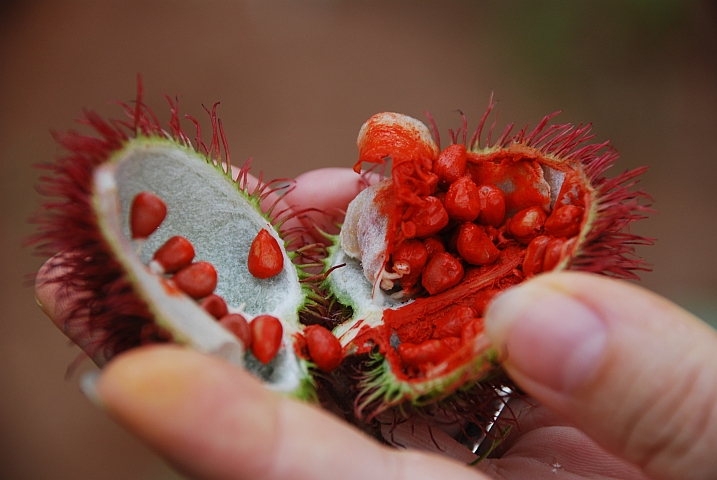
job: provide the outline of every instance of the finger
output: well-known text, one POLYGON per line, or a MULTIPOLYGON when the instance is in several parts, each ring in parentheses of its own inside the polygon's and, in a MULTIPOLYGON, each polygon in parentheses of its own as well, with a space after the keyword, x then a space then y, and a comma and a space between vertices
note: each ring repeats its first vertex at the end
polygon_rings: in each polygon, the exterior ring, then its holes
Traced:
POLYGON ((49 259, 42 265, 35 278, 35 294, 38 305, 60 330, 65 331, 64 322, 68 319, 69 309, 80 297, 87 294, 79 290, 72 284, 60 280, 69 272, 70 268, 66 263, 67 254, 57 254, 49 259))
POLYGON ((42 265, 35 278, 35 294, 37 303, 46 315, 60 328, 62 327, 56 323, 56 319, 60 317, 59 313, 65 309, 59 300, 67 296, 59 294, 63 288, 66 289, 68 285, 63 285, 55 281, 62 274, 59 270, 58 262, 59 256, 54 256, 49 259, 42 265))
POLYGON ((276 395, 262 387, 258 381, 245 372, 217 359, 177 347, 144 347, 120 356, 107 367, 90 393, 115 418, 181 470, 194 478, 211 479, 246 478, 281 479, 363 479, 367 478, 394 479, 487 479, 474 470, 444 458, 413 452, 401 452, 384 447, 329 414, 314 407, 276 395))
POLYGON ((657 295, 630 284, 588 274, 562 273, 540 276, 499 296, 486 313, 486 331, 505 359, 503 365, 517 383, 543 404, 564 416, 606 448, 637 464, 655 478, 717 478, 717 373, 717 333, 690 314, 657 295))
POLYGON ((305 226, 310 227, 316 226, 323 231, 335 235, 339 230, 337 225, 341 223, 348 205, 353 198, 371 183, 379 180, 379 175, 358 175, 352 169, 344 168, 324 168, 307 172, 297 177, 294 188, 284 197, 284 201, 298 211, 309 209, 315 209, 302 214, 299 218, 305 226))

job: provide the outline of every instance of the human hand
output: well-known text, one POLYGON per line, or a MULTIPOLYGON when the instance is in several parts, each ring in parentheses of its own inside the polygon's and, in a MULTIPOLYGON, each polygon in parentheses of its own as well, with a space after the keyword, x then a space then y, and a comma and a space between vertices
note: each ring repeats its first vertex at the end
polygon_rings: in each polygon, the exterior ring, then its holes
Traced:
MULTIPOLYGON (((486 315, 486 327, 496 346, 504 352, 504 366, 519 385, 545 406, 513 410, 520 413, 518 430, 507 439, 494 457, 472 469, 438 456, 385 448, 321 410, 273 395, 248 374, 210 357, 175 347, 148 347, 129 352, 109 364, 90 391, 90 395, 118 420, 189 476, 200 478, 466 478, 553 478, 557 472, 576 478, 646 478, 640 470, 621 458, 641 466, 652 478, 715 478, 717 463, 712 454, 717 444, 717 411, 714 404, 717 369, 717 335, 692 316, 656 296, 631 285, 599 277, 579 274, 550 274, 539 277, 500 296, 486 315)), ((301 176, 289 201, 301 209, 305 204, 344 207, 359 187, 355 174, 317 171, 301 176)), ((39 283, 38 298, 51 318, 62 318, 56 284, 39 283)))

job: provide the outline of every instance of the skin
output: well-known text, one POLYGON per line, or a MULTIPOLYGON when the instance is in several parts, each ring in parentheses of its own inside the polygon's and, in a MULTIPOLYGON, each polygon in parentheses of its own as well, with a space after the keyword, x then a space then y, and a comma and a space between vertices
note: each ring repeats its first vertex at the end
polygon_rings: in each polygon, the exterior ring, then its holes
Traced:
MULTIPOLYGON (((135 349, 112 360, 95 381, 86 385, 86 394, 105 411, 189 477, 200 479, 335 479, 338 471, 344 479, 539 479, 546 478, 595 479, 717 479, 717 333, 695 317, 666 300, 635 285, 598 276, 576 273, 551 273, 538 276, 495 298, 485 315, 486 331, 500 353, 505 370, 534 399, 528 404, 510 403, 520 425, 489 459, 472 468, 445 457, 426 453, 388 449, 318 408, 278 396, 263 388, 251 375, 213 358, 176 346, 152 346, 135 349)), ((298 177, 296 189, 284 199, 294 208, 344 209, 362 185, 351 170, 329 169, 310 172, 298 177)), ((67 293, 69 287, 44 281, 53 277, 46 266, 38 273, 37 298, 51 320, 62 316, 61 290, 67 293)), ((310 214, 295 221, 330 229, 332 221, 310 214)))

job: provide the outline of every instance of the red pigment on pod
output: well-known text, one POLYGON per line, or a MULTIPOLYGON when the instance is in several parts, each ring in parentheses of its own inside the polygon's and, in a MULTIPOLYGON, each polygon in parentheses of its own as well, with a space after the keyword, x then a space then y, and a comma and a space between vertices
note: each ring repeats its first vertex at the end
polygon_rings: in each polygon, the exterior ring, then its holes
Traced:
MULTIPOLYGON (((391 189, 383 189, 394 194, 389 202, 380 191, 374 201, 376 208, 389 217, 386 272, 397 276, 392 283, 414 297, 413 302, 396 309, 386 309, 383 326, 362 329, 352 342, 359 352, 369 352, 376 346, 398 372, 404 371, 408 378, 424 375, 429 367, 447 359, 483 330, 481 315, 495 294, 523 281, 525 277, 553 269, 573 255, 592 190, 586 190, 585 178, 562 158, 556 161, 533 145, 533 137, 546 127, 544 122, 530 136, 524 131, 514 138, 503 134, 497 148, 479 152, 482 123, 467 146, 465 132, 461 144, 457 134, 451 133, 452 144, 440 153, 424 136, 417 135, 410 121, 403 119, 396 120, 393 114, 379 114, 368 121, 359 136, 359 161, 354 167, 358 171, 361 162, 382 163, 388 156, 393 160, 391 189), (552 196, 546 186, 547 166, 565 173, 561 189, 552 196), (391 339, 395 334, 401 340, 397 347, 391 339)), ((573 149, 580 143, 565 135, 564 142, 573 149)), ((550 147, 549 154, 564 147, 550 147)))

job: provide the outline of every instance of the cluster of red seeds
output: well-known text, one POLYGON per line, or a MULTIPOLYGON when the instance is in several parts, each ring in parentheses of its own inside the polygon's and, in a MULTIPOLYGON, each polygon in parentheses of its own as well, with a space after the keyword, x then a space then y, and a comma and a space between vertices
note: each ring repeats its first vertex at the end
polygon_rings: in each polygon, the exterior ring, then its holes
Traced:
MULTIPOLYGON (((217 285, 217 271, 210 262, 193 262, 196 253, 190 241, 181 236, 173 236, 157 249, 150 264, 154 270, 165 276, 172 285, 199 302, 200 306, 223 326, 241 340, 245 348, 252 351, 255 357, 264 364, 269 363, 277 354, 282 342, 283 328, 280 321, 272 315, 259 315, 249 323, 244 316, 238 313, 230 313, 225 300, 214 292, 217 285)), ((132 239, 145 239, 157 230, 166 217, 167 207, 163 200, 152 192, 142 191, 135 196, 130 207, 130 226, 132 239)), ((284 258, 280 245, 270 233, 262 228, 253 241, 248 256, 247 267, 252 275, 261 279, 271 278, 282 271, 284 258)), ((328 372, 336 368, 343 358, 340 344, 330 331, 319 325, 306 327, 302 341, 308 349, 308 355, 320 369, 328 372)))
MULTIPOLYGON (((196 253, 191 243, 183 236, 173 236, 157 249, 153 256, 151 264, 155 270, 166 276, 170 283, 192 298, 198 301, 200 306, 217 320, 223 326, 241 340, 247 350, 251 350, 256 358, 265 364, 273 359, 281 346, 283 327, 278 319, 269 315, 262 315, 255 317, 250 324, 242 314, 230 313, 223 297, 213 293, 217 285, 217 271, 210 262, 193 262, 196 253)), ((163 200, 155 194, 144 191, 135 195, 130 208, 130 226, 132 239, 145 239, 155 231, 166 218, 167 208, 163 200)), ((262 230, 253 243, 248 263, 250 271, 259 278, 268 278, 279 273, 283 267, 283 262, 279 265, 274 254, 261 255, 261 251, 279 252, 279 258, 283 261, 280 248, 272 236, 262 230), (256 249, 261 250, 257 256, 256 249)))
MULTIPOLYGON (((585 209, 574 205, 561 205, 548 214, 541 206, 532 206, 516 212, 511 216, 506 215, 506 196, 500 188, 491 184, 476 184, 467 167, 470 155, 463 144, 455 144, 446 148, 433 163, 428 189, 430 194, 422 197, 420 203, 407 205, 400 222, 400 233, 387 266, 388 278, 397 277, 404 294, 422 297, 439 294, 459 285, 471 270, 487 269, 503 255, 522 256, 517 268, 509 273, 515 277, 514 283, 521 279, 556 267, 580 230, 585 209)), ((445 314, 436 314, 430 328, 416 327, 408 312, 388 314, 386 320, 397 332, 401 341, 396 350, 407 372, 420 373, 444 361, 483 330, 482 314, 485 306, 501 287, 497 285, 478 293, 471 305, 446 305, 445 314)), ((392 287, 392 281, 383 287, 392 287)))
POLYGON ((397 352, 408 371, 419 372, 427 370, 430 366, 442 363, 462 346, 471 342, 477 335, 483 331, 483 323, 475 309, 469 306, 460 305, 452 308, 441 318, 435 322, 435 327, 430 339, 417 343, 404 342, 398 345, 397 352))
POLYGON ((555 268, 567 241, 579 233, 584 208, 572 205, 562 205, 549 214, 541 206, 533 206, 517 212, 511 217, 506 217, 506 200, 503 191, 494 185, 477 185, 466 170, 468 158, 465 145, 455 144, 446 148, 438 157, 433 166, 434 182, 430 187, 432 194, 422 198, 421 205, 408 205, 401 224, 401 239, 391 255, 388 271, 400 274, 400 284, 404 291, 415 293, 418 283, 432 296, 459 284, 465 273, 464 264, 480 266, 493 264, 506 246, 517 243, 526 248, 526 254, 522 266, 524 275, 528 276, 555 268))

